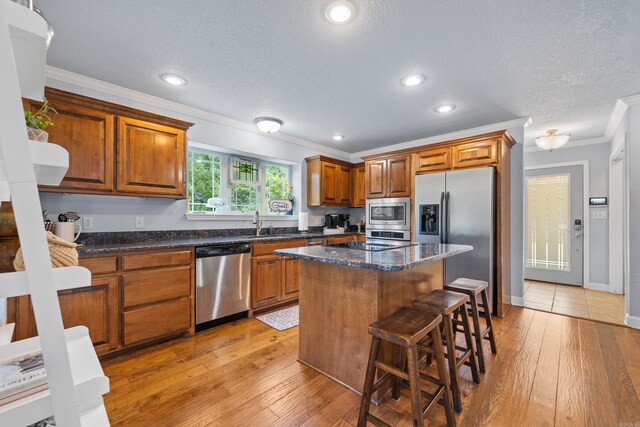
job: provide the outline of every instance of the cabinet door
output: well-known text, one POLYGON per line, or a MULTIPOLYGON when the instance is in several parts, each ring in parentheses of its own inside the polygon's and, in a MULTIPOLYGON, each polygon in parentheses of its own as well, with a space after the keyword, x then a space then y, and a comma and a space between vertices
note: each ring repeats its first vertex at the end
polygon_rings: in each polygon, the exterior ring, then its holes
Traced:
POLYGON ((287 257, 283 257, 281 262, 283 271, 282 282, 282 300, 285 301, 298 298, 299 292, 299 282, 300 264, 300 260, 287 257))
POLYGON ((334 236, 330 236, 326 237, 325 242, 326 245, 340 244, 345 242, 357 240, 358 235, 354 234, 348 234, 350 235, 334 236))
POLYGON ((185 131, 130 118, 118 117, 117 168, 117 190, 121 192, 138 194, 181 198, 185 197, 186 144, 185 131))
MULTIPOLYGON (((89 333, 97 354, 103 354, 116 349, 118 344, 119 322, 118 291, 118 277, 113 277, 93 278, 91 286, 58 292, 64 327, 85 326, 89 329, 89 333)), ((20 304, 24 303, 29 305, 28 311, 17 310, 19 316, 23 313, 28 313, 28 319, 16 319, 20 329, 17 333, 17 339, 24 339, 38 334, 35 320, 29 297, 21 298, 20 304)))
POLYGON ((417 153, 416 157, 417 159, 417 172, 432 172, 449 170, 451 167, 451 147, 437 149, 427 150, 417 153))
POLYGON ((191 326, 191 318, 192 303, 190 297, 156 304, 149 305, 139 308, 123 312, 122 316, 123 322, 123 342, 125 346, 169 337, 183 333, 188 332, 191 326))
MULTIPOLYGON (((114 115, 58 101, 52 101, 51 104, 59 113, 48 113, 55 125, 48 128, 49 136, 49 142, 62 146, 69 152, 69 168, 64 178, 59 186, 53 187, 41 186, 42 191, 79 190, 90 192, 113 192, 114 186, 114 115)), ((25 103, 27 109, 36 112, 42 104, 28 99, 25 103)))
POLYGON ((333 205, 338 204, 339 197, 338 193, 339 189, 338 185, 339 179, 339 166, 335 164, 326 162, 321 162, 321 205, 333 205))
POLYGON ((384 160, 367 161, 365 164, 365 168, 366 196, 368 198, 379 198, 386 197, 387 193, 387 161, 383 159, 384 160))
POLYGON ((388 176, 387 197, 409 197, 411 194, 411 156, 390 157, 387 161, 388 176))
POLYGON ((352 186, 352 168, 345 166, 339 166, 338 169, 339 178, 338 181, 338 202, 340 205, 351 206, 352 186))
POLYGON ((280 302, 282 298, 282 291, 281 287, 282 281, 282 266, 281 257, 274 255, 267 255, 252 258, 252 308, 255 309, 271 305, 280 302))
POLYGON ((356 207, 364 207, 366 204, 365 177, 365 169, 364 165, 362 165, 353 169, 352 176, 352 195, 351 206, 356 207))
POLYGON ((475 167, 491 165, 497 163, 497 141, 493 140, 487 140, 489 141, 484 141, 459 145, 453 147, 453 167, 456 168, 475 167))

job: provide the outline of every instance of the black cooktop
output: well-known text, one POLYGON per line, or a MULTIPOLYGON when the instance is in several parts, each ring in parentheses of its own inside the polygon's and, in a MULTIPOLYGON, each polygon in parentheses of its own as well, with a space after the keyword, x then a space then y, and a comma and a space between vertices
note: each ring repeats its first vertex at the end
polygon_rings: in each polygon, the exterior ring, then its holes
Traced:
POLYGON ((404 248, 417 245, 417 243, 405 242, 381 242, 365 241, 367 242, 359 241, 349 241, 344 243, 336 244, 329 245, 327 246, 358 250, 369 251, 375 252, 396 249, 404 248))

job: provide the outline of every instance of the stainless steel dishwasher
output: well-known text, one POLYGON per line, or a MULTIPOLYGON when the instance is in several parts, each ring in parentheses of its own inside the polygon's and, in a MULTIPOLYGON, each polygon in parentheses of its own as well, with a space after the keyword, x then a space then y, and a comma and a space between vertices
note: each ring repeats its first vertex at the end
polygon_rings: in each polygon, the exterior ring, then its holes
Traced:
POLYGON ((220 322, 221 319, 231 316, 240 317, 244 316, 250 307, 250 275, 251 271, 250 256, 250 244, 225 244, 201 247, 196 247, 195 251, 196 263, 196 298, 196 329, 202 329, 220 322))

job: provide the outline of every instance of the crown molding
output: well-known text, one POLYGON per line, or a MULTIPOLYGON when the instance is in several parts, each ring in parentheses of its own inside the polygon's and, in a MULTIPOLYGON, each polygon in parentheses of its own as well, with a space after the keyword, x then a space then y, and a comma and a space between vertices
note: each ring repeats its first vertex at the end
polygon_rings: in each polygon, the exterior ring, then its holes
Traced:
MULTIPOLYGON (((568 148, 576 148, 591 145, 601 144, 606 143, 610 143, 611 139, 604 136, 600 137, 575 140, 571 140, 561 147, 557 149, 553 150, 554 151, 560 150, 568 148)), ((537 145, 531 145, 524 148, 525 153, 545 151, 550 151, 539 148, 537 145)))
POLYGON ((412 148, 436 143, 446 141, 479 135, 524 126, 530 122, 530 117, 527 117, 473 128, 434 136, 410 141, 387 146, 358 152, 351 154, 351 163, 359 163, 364 157, 412 148))
POLYGON ((350 159, 351 153, 339 150, 279 132, 275 134, 266 134, 259 131, 252 123, 250 124, 211 112, 158 97, 99 80, 58 68, 47 65, 45 71, 45 76, 48 78, 121 98, 192 117, 248 132, 272 139, 305 147, 346 159, 350 159))
POLYGON ((621 98, 619 99, 624 103, 629 106, 640 104, 640 94, 634 94, 636 95, 632 95, 621 98))

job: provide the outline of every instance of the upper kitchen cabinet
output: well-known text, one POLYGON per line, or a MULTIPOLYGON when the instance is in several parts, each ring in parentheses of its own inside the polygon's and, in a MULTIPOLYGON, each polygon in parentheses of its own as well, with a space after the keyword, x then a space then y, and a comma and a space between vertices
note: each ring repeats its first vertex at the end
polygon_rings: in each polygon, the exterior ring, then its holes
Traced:
POLYGON ((186 136, 183 130, 130 118, 118 117, 117 158, 117 191, 121 192, 182 198, 186 197, 185 190, 185 174, 186 136))
POLYGON ((364 182, 360 183, 356 183, 353 178, 354 170, 354 165, 343 161, 322 156, 315 156, 306 159, 307 167, 307 206, 358 206, 353 202, 354 189, 354 185, 362 185, 364 190, 364 182))
POLYGON ((411 194, 411 155, 400 155, 390 157, 373 159, 365 161, 365 171, 366 193, 366 198, 382 198, 409 197, 411 194))
MULTIPOLYGON (((63 146, 69 153, 69 169, 59 187, 40 186, 40 191, 53 192, 182 198, 186 197, 185 181, 186 159, 186 130, 193 124, 174 119, 47 87, 44 94, 58 114, 52 112, 51 117, 55 125, 47 129, 50 142, 63 146)), ((42 103, 24 99, 25 109, 37 110, 42 103)))
POLYGON ((457 145, 452 147, 453 156, 453 168, 456 169, 470 167, 488 166, 494 164, 498 161, 498 150, 499 146, 497 138, 496 140, 486 140, 457 145))
POLYGON ((365 167, 364 163, 356 165, 353 169, 352 174, 352 196, 351 201, 353 207, 364 207, 366 204, 365 181, 365 167))

